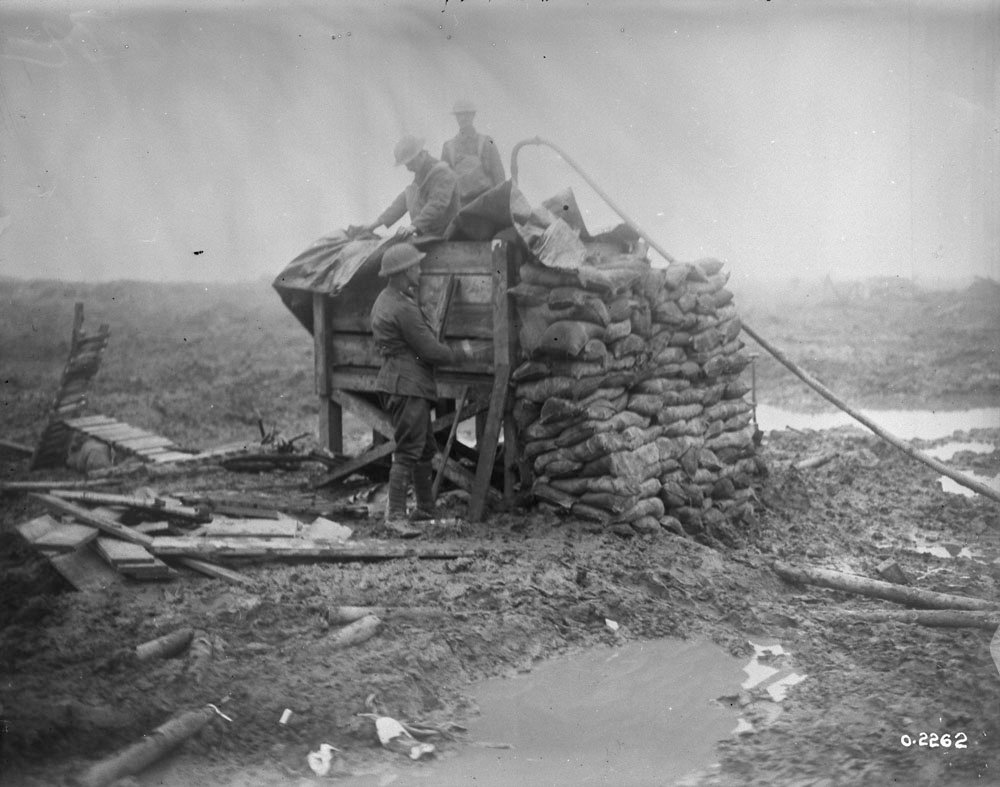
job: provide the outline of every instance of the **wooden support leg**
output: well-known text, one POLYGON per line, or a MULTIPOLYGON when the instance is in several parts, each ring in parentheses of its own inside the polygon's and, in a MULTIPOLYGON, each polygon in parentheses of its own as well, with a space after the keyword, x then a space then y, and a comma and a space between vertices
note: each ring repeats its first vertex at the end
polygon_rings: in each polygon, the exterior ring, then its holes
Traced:
POLYGON ((343 454, 343 412, 341 406, 326 396, 321 396, 319 400, 319 440, 321 445, 332 453, 337 454, 343 454))
POLYGON ((474 487, 470 501, 469 518, 473 521, 481 521, 485 512, 487 493, 490 486, 500 433, 503 421, 507 395, 507 376, 503 374, 495 378, 483 436, 478 446, 479 456, 474 487))

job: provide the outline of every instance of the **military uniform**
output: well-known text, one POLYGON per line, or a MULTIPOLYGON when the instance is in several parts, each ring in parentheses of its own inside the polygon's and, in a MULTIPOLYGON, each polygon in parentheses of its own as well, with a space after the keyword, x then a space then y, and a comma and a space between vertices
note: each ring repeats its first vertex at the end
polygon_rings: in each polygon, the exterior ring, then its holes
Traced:
POLYGON ((460 205, 464 206, 489 189, 505 181, 505 170, 497 148, 492 138, 477 132, 470 127, 462 130, 453 138, 443 144, 441 159, 449 165, 456 174, 460 205))
POLYGON ((446 228, 459 209, 459 200, 456 188, 456 176, 449 165, 428 155, 424 164, 415 172, 413 181, 374 222, 374 226, 382 225, 390 227, 408 212, 411 223, 420 234, 443 236, 446 228))
POLYGON ((376 382, 376 390, 380 392, 392 420, 396 445, 392 461, 408 468, 420 463, 429 463, 437 448, 430 426, 430 410, 432 402, 438 398, 434 376, 434 366, 456 364, 456 353, 439 341, 418 304, 412 288, 403 292, 390 284, 377 297, 371 313, 372 331, 376 346, 383 360, 376 382))

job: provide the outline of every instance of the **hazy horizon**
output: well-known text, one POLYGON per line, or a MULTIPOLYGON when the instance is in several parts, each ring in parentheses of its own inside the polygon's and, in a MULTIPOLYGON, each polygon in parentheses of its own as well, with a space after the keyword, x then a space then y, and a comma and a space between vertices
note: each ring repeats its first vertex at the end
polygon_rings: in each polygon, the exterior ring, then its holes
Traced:
MULTIPOLYGON (((329 231, 372 220, 409 181, 409 173, 392 165, 392 147, 402 133, 420 133, 433 156, 456 130, 450 107, 461 96, 478 102, 477 128, 495 136, 507 168, 514 143, 538 135, 558 143, 646 230, 677 258, 721 257, 738 278, 833 277, 1000 278, 997 109, 1000 2, 941 3, 627 2, 592 7, 582 2, 350 2, 328 5, 290 3, 275 12, 260 4, 210 4, 193 10, 172 2, 97 5, 15 2, 0 7, 0 120, 4 139, 0 167, 0 275, 63 280, 249 281, 275 276, 293 256, 329 231)), ((519 156, 521 186, 534 202, 571 185, 592 231, 619 223, 617 218, 553 153, 526 147, 519 156)))

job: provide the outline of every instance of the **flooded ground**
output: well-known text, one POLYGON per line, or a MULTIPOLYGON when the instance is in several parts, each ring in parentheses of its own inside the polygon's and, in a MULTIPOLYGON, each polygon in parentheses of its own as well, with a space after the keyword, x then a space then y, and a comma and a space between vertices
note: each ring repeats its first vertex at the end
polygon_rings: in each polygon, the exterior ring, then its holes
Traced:
MULTIPOLYGON (((692 771, 715 763, 715 743, 737 729, 737 711, 717 698, 735 693, 741 677, 741 662, 711 642, 666 640, 627 643, 620 647, 603 648, 539 664, 530 674, 484 682, 471 691, 481 713, 468 724, 473 745, 449 759, 392 770, 394 787, 463 787, 471 784, 495 787, 516 784, 543 785, 633 785, 672 784, 692 771)), ((341 782, 352 787, 374 787, 388 783, 386 773, 341 782)))
MULTIPOLYGON (((1000 429, 1000 408, 980 408, 957 410, 858 409, 860 413, 891 434, 906 441, 914 439, 933 440, 949 437, 955 433, 977 429, 1000 429)), ((805 430, 826 430, 852 425, 862 429, 867 429, 847 413, 839 410, 833 412, 815 413, 798 412, 758 403, 756 411, 758 426, 764 431, 786 429, 805 430)))

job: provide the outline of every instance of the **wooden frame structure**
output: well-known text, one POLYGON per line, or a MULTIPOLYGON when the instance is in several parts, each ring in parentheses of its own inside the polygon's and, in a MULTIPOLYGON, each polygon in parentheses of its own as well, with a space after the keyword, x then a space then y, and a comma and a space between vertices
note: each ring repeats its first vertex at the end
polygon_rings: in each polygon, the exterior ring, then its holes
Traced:
MULTIPOLYGON (((466 339, 492 349, 492 358, 437 370, 436 377, 440 398, 455 402, 448 413, 439 412, 432 426, 435 434, 449 429, 455 421, 476 417, 476 450, 468 457, 476 460, 475 474, 455 460, 438 454, 434 459, 436 469, 444 462, 444 476, 470 493, 469 516, 474 521, 482 520, 488 500, 512 502, 517 451, 514 425, 510 414, 509 379, 517 357, 517 335, 512 304, 507 292, 520 261, 518 247, 504 240, 480 242, 443 242, 424 249, 427 254, 421 264, 420 297, 422 304, 446 303, 441 334, 445 343, 454 344, 466 339), (503 484, 499 491, 492 484, 498 452, 503 456, 503 484), (461 413, 453 412, 464 400, 461 413)), ((370 328, 370 312, 384 280, 346 287, 336 296, 313 292, 313 305, 316 387, 320 405, 319 426, 321 444, 335 453, 343 453, 343 418, 345 410, 372 428, 374 445, 336 470, 324 483, 331 483, 391 454, 394 447, 392 424, 378 403, 374 385, 381 363, 370 328)))

